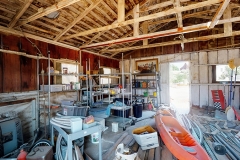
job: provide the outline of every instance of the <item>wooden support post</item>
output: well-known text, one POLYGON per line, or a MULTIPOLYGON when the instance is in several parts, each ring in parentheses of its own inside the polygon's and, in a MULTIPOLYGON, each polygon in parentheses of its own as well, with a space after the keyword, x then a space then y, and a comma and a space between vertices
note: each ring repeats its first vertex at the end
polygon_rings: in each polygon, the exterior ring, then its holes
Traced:
MULTIPOLYGON (((227 36, 231 36, 232 34, 232 22, 227 22, 229 23, 224 23, 224 35, 227 36)), ((223 15, 223 18, 226 19, 230 19, 231 17, 231 8, 232 7, 228 6, 225 11, 223 15)))
MULTIPOLYGON (((148 24, 149 23, 145 22, 143 24, 143 34, 148 34, 148 24)), ((143 46, 148 45, 148 39, 144 39, 143 42, 143 46)))
POLYGON ((122 22, 125 21, 125 0, 118 0, 118 22, 122 22))
MULTIPOLYGON (((133 27, 134 31, 133 35, 134 37, 139 35, 139 22, 134 22, 133 27)), ((137 18, 139 18, 139 4, 138 4, 134 7, 133 11, 134 19, 137 18)))

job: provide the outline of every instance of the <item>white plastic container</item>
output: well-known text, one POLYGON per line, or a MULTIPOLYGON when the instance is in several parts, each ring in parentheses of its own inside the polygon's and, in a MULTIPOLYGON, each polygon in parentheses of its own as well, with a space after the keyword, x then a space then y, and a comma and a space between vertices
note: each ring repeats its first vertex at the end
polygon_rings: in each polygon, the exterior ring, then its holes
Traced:
POLYGON ((91 142, 94 143, 99 143, 99 136, 98 132, 91 134, 91 142))
POLYGON ((118 123, 114 122, 112 124, 112 132, 118 132, 118 123))

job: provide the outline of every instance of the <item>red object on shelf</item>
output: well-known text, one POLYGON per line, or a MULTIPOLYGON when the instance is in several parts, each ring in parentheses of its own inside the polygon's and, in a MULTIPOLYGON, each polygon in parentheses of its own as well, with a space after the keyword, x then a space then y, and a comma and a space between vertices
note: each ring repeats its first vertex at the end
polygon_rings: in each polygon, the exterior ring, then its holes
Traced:
POLYGON ((21 149, 19 156, 18 154, 17 160, 26 160, 26 157, 28 153, 26 151, 22 150, 21 149))
POLYGON ((221 106, 221 109, 224 110, 226 109, 226 103, 225 98, 223 94, 222 90, 211 90, 212 94, 213 103, 214 102, 219 102, 221 106))

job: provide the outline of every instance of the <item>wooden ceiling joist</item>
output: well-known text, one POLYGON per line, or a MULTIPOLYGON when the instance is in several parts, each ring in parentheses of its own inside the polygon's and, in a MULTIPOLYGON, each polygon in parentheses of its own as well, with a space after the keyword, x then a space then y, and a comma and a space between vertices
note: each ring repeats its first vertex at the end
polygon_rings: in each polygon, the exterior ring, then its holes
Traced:
MULTIPOLYGON (((222 38, 227 37, 229 36, 227 36, 223 33, 221 34, 219 34, 206 36, 191 38, 186 39, 182 40, 171 41, 159 43, 150 44, 147 46, 136 46, 125 48, 117 49, 105 50, 106 53, 115 52, 123 52, 127 51, 140 49, 151 48, 165 46, 173 45, 177 44, 181 44, 182 42, 187 43, 201 41, 206 41, 208 40, 222 38)), ((231 34, 234 36, 240 35, 240 31, 236 31, 231 34)))
MULTIPOLYGON (((137 41, 145 39, 161 37, 173 35, 178 35, 184 33, 188 33, 197 31, 204 30, 208 29, 207 25, 209 24, 207 23, 201 23, 203 24, 194 25, 185 27, 184 26, 182 31, 179 31, 176 27, 176 29, 167 30, 159 32, 151 33, 145 35, 141 35, 137 37, 129 37, 121 39, 105 42, 97 43, 90 45, 89 45, 84 48, 88 48, 101 46, 105 46, 122 43, 126 43, 134 41, 137 41)), ((220 19, 218 24, 222 24, 236 21, 240 21, 240 17, 234 17, 234 18, 222 20, 221 21, 220 19)))
POLYGON ((31 16, 25 20, 19 23, 18 26, 28 23, 42 17, 47 15, 53 12, 61 9, 68 6, 80 1, 82 0, 61 0, 61 1, 51 6, 44 9, 40 9, 37 13, 31 16))
POLYGON ((109 30, 115 28, 132 24, 136 22, 140 22, 149 20, 161 17, 165 17, 163 16, 174 14, 185 11, 195 9, 202 7, 207 6, 218 3, 222 2, 224 0, 206 0, 208 1, 201 2, 194 4, 193 4, 186 6, 181 7, 177 7, 173 9, 169 9, 169 10, 153 14, 142 17, 135 19, 128 20, 123 22, 119 22, 114 24, 102 27, 97 28, 79 33, 68 36, 63 37, 62 40, 73 38, 79 36, 83 36, 94 33, 96 32, 109 30))
POLYGON ((67 32, 77 23, 82 19, 91 11, 100 3, 103 1, 101 0, 99 0, 93 3, 86 9, 85 10, 81 15, 76 18, 75 18, 73 22, 72 22, 60 33, 54 38, 54 41, 58 41, 62 35, 63 35, 67 32))
POLYGON ((210 28, 214 28, 214 27, 217 23, 221 17, 224 12, 230 1, 231 0, 223 0, 225 1, 221 4, 213 18, 211 23, 209 27, 210 28))
POLYGON ((14 26, 19 19, 21 17, 31 4, 33 0, 27 0, 22 7, 14 17, 10 23, 9 23, 8 27, 11 28, 14 26))

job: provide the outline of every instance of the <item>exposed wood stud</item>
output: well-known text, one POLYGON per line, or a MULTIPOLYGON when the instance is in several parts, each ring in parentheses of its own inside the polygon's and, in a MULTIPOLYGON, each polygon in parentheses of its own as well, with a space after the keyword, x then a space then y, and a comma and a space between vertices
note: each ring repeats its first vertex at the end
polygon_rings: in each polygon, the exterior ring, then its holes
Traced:
POLYGON ((79 36, 82 36, 90 34, 101 31, 109 30, 115 28, 117 28, 121 26, 124 26, 135 23, 136 22, 140 22, 148 20, 154 19, 157 17, 162 17, 168 15, 174 14, 176 13, 185 11, 195 9, 197 8, 206 6, 218 3, 222 1, 223 0, 207 0, 209 1, 200 2, 196 4, 192 4, 188 6, 173 8, 175 9, 170 9, 166 11, 153 14, 142 17, 136 19, 124 21, 125 22, 120 22, 110 25, 93 29, 91 30, 85 31, 77 34, 69 35, 71 36, 66 36, 62 38, 63 40, 68 39, 79 36))
MULTIPOLYGON (((134 29, 133 34, 134 36, 138 36, 139 34, 139 22, 135 22, 133 25, 133 31, 134 29)), ((134 6, 133 12, 134 18, 135 19, 139 18, 139 4, 135 5, 137 6, 134 6)))
POLYGON ((222 15, 228 5, 230 1, 231 0, 223 0, 225 1, 221 4, 213 18, 211 23, 209 27, 210 28, 214 28, 214 27, 218 22, 222 15))
MULTIPOLYGON (((228 23, 224 23, 224 34, 227 36, 231 36, 232 34, 232 23, 230 22, 228 23)), ((226 19, 230 19, 231 17, 231 10, 230 6, 228 6, 225 11, 223 15, 223 18, 226 19)))

